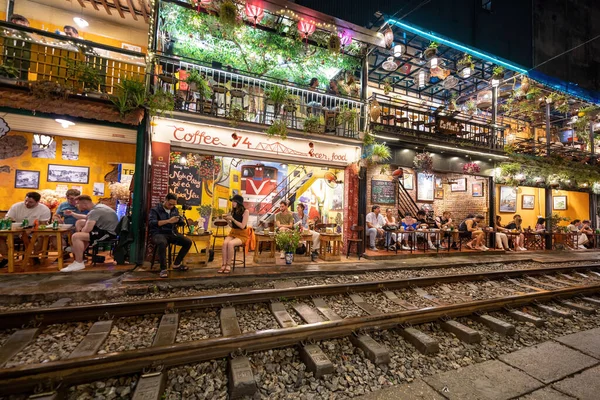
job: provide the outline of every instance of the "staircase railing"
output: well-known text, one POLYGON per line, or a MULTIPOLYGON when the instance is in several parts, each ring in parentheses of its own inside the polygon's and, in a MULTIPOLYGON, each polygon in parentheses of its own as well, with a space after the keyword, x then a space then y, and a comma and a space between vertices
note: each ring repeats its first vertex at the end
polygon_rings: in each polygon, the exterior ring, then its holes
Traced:
POLYGON ((414 218, 419 209, 418 205, 416 203, 412 198, 408 192, 404 187, 400 180, 396 180, 397 185, 398 187, 397 194, 398 212, 403 214, 398 216, 401 218, 409 211, 414 218))

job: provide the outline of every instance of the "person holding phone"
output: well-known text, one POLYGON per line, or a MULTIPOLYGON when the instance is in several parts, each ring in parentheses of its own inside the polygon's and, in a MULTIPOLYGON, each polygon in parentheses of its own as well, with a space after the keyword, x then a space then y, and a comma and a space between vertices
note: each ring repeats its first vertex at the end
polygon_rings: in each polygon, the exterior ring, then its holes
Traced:
POLYGON ((231 228, 229 235, 225 237, 222 249, 222 265, 218 273, 230 274, 231 270, 231 266, 233 262, 235 247, 245 244, 249 237, 247 226, 249 215, 249 211, 243 206, 244 199, 241 195, 237 194, 230 199, 232 203, 232 209, 230 213, 223 216, 223 217, 229 224, 231 228))

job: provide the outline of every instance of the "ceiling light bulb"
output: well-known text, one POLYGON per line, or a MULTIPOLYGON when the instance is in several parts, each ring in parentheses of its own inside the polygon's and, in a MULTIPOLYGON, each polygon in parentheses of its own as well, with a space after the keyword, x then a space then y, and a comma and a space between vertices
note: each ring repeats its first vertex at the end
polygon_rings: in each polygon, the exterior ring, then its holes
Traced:
POLYGON ((186 165, 187 161, 187 159, 186 158, 182 156, 181 158, 180 156, 180 164, 185 165, 186 165))
POLYGON ((74 17, 73 20, 80 28, 84 28, 89 26, 89 23, 84 19, 80 17, 74 17))
POLYGON ((56 122, 60 124, 65 129, 70 128, 68 127, 73 126, 76 124, 68 120, 64 119, 55 119, 56 122))
POLYGON ((393 53, 395 58, 399 58, 402 56, 403 52, 403 46, 400 44, 396 45, 395 45, 393 49, 393 53))

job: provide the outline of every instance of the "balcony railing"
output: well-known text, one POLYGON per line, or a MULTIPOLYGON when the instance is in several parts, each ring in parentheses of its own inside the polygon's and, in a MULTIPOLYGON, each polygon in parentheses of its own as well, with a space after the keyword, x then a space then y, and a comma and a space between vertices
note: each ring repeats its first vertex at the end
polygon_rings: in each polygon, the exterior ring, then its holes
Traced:
POLYGON ((457 111, 450 111, 442 106, 437 108, 425 107, 396 100, 389 97, 375 94, 370 99, 379 102, 379 117, 376 110, 371 112, 373 130, 383 132, 387 134, 396 134, 400 137, 412 137, 441 142, 453 143, 468 146, 493 150, 503 150, 505 143, 503 129, 499 127, 493 128, 488 124, 467 120, 459 117, 457 111))
POLYGON ((77 90, 100 91, 110 94, 114 93, 115 86, 125 77, 142 81, 145 74, 145 58, 144 54, 104 45, 79 39, 75 39, 35 29, 20 26, 0 21, 0 64, 14 68, 14 75, 8 77, 23 81, 52 81, 70 86, 77 90), (89 79, 91 75, 96 79, 89 79))
POLYGON ((290 83, 252 76, 233 71, 210 67, 199 63, 166 56, 160 56, 153 81, 155 86, 176 95, 176 108, 187 112, 239 121, 270 125, 276 120, 284 121, 288 128, 351 138, 358 138, 359 128, 364 117, 365 105, 361 100, 333 95, 294 85, 290 83), (195 87, 186 83, 186 78, 195 70, 208 84, 211 90, 210 96, 203 97, 202 92, 195 87), (275 103, 269 93, 278 88, 286 90, 285 99, 275 103))
POLYGON ((511 144, 514 151, 518 153, 541 157, 556 156, 566 160, 584 164, 596 165, 600 163, 600 154, 589 152, 587 149, 587 144, 583 142, 578 142, 562 143, 559 141, 554 141, 550 142, 550 146, 547 146, 545 138, 517 138, 511 144))

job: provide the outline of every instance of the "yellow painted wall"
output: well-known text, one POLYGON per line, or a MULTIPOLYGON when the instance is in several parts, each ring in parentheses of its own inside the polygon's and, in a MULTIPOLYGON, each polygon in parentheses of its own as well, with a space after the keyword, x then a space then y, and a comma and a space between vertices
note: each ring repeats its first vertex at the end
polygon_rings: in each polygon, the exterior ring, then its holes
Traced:
MULTIPOLYGON (((522 187, 518 187, 517 198, 517 213, 508 213, 499 211, 500 185, 496 186, 496 214, 502 216, 502 224, 505 225, 509 223, 515 214, 520 214, 523 220, 523 224, 526 229, 529 225, 533 229, 539 216, 545 217, 545 188, 522 187), (535 195, 535 201, 533 210, 522 208, 522 195, 535 195)), ((561 216, 569 218, 570 221, 574 219, 589 219, 589 193, 556 190, 552 190, 552 195, 567 195, 567 210, 563 211, 553 210, 561 216)), ((562 223, 559 225, 567 225, 567 223, 562 223)))
MULTIPOLYGON (((21 156, 0 160, 0 166, 10 166, 10 173, 0 173, 0 209, 6 210, 13 204, 24 199, 26 193, 37 189, 15 189, 15 169, 40 171, 40 185, 38 190, 49 189, 55 190, 57 184, 67 185, 70 189, 73 185, 83 185, 83 193, 92 196, 93 200, 98 201, 99 197, 93 195, 93 182, 104 182, 104 176, 111 171, 116 165, 110 163, 135 163, 135 145, 121 143, 97 141, 72 137, 54 137, 56 143, 56 155, 55 159, 37 158, 32 158, 31 153, 33 134, 29 133, 11 131, 7 136, 14 136, 18 135, 26 137, 28 149, 21 156), (49 164, 84 166, 90 167, 89 184, 47 182, 47 173, 49 164), (79 140, 79 161, 62 160, 62 141, 66 140, 79 140)), ((105 197, 110 197, 110 190, 105 182, 105 197)))

